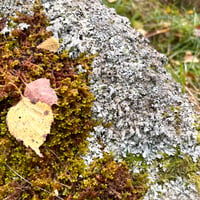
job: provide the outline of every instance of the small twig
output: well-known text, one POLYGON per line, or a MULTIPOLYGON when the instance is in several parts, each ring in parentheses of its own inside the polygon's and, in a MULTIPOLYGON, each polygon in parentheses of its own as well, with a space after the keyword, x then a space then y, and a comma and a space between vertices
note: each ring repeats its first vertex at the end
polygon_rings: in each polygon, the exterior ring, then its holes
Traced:
POLYGON ((47 149, 58 159, 61 164, 62 162, 61 160, 56 153, 48 147, 45 148, 47 149))
POLYGON ((20 90, 14 83, 10 82, 7 84, 14 86, 17 90, 19 93, 21 97, 23 97, 22 92, 20 90))
POLYGON ((22 82, 26 87, 27 85, 26 81, 24 77, 22 77, 22 75, 19 77, 22 82))
MULTIPOLYGON (((46 192, 51 195, 52 193, 53 192, 49 192, 49 191, 42 188, 38 186, 33 186, 31 182, 23 177, 18 173, 14 170, 8 165, 5 163, 4 163, 9 169, 10 170, 19 177, 27 183, 34 187, 35 187, 45 192, 46 192)), ((63 200, 64 200, 64 199, 58 196, 56 196, 58 199, 63 200)))
POLYGON ((199 111, 200 111, 200 107, 198 101, 194 95, 193 94, 188 87, 185 87, 186 90, 189 95, 190 99, 191 102, 194 103, 194 104, 199 111))
POLYGON ((12 172, 18 176, 23 180, 31 185, 32 185, 32 183, 23 177, 15 171, 8 165, 5 163, 5 164, 12 172))
POLYGON ((149 33, 146 34, 145 37, 149 38, 154 36, 157 35, 164 33, 169 32, 170 28, 165 28, 163 29, 162 29, 149 33))

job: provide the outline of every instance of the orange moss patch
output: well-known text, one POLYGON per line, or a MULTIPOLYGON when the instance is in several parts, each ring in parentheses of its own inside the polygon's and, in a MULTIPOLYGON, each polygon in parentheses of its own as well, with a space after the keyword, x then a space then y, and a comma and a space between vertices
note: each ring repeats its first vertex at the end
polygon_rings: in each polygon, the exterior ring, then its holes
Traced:
POLYGON ((96 159, 90 166, 87 172, 81 188, 85 188, 81 191, 78 199, 80 200, 89 199, 87 200, 98 199, 109 199, 116 200, 120 199, 129 200, 136 200, 141 199, 146 192, 147 191, 147 187, 146 183, 148 182, 147 173, 135 174, 131 174, 126 163, 124 162, 118 162, 114 160, 113 156, 105 153, 103 159, 96 159))

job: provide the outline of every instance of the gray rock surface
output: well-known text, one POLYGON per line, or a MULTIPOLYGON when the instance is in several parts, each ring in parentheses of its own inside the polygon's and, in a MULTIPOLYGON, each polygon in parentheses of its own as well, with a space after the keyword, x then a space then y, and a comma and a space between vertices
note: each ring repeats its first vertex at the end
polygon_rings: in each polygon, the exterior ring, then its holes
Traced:
MULTIPOLYGON (((93 63, 93 73, 91 81, 91 90, 95 94, 96 98, 93 109, 94 117, 98 119, 103 119, 106 123, 111 121, 112 125, 109 129, 102 126, 96 127, 90 139, 90 152, 86 158, 87 163, 91 161, 93 157, 103 155, 97 142, 99 136, 106 145, 105 151, 111 151, 115 153, 117 158, 126 157, 127 153, 142 155, 146 162, 150 165, 156 158, 162 158, 163 154, 174 156, 178 147, 183 154, 191 155, 195 162, 200 154, 200 148, 196 141, 197 133, 193 125, 195 121, 194 112, 188 101, 186 96, 182 95, 180 86, 174 81, 164 68, 166 61, 166 57, 150 47, 147 40, 139 33, 130 27, 128 19, 117 15, 113 9, 109 9, 102 5, 100 0, 56 0, 42 0, 46 13, 52 22, 49 29, 53 31, 55 37, 62 38, 63 42, 60 50, 65 49, 70 50, 70 57, 76 57, 83 52, 98 54, 93 63)), ((157 184, 152 184, 144 199, 147 200, 155 200, 159 199, 168 200, 185 200, 200 199, 198 194, 194 185, 179 177, 174 181, 168 182, 162 186, 157 184)), ((157 175, 157 169, 149 169, 150 178, 156 179, 157 175)), ((140 167, 132 169, 139 172, 140 167)))
MULTIPOLYGON (((97 0, 78 0, 74 1, 71 0, 67 1, 58 1, 55 3, 48 1, 44 4, 47 14, 51 20, 51 26, 48 28, 53 31, 56 37, 63 39, 62 48, 70 51, 70 57, 76 57, 80 53, 85 52, 94 54, 99 53, 93 64, 93 75, 91 81, 91 88, 96 97, 93 109, 94 117, 112 123, 111 128, 105 128, 101 126, 96 127, 92 138, 89 139, 90 143, 90 154, 85 158, 88 162, 95 156, 101 156, 101 150, 95 138, 100 137, 106 146, 106 151, 112 151, 119 157, 126 157, 126 153, 141 154, 149 164, 156 158, 161 158, 163 154, 174 155, 178 146, 181 152, 192 156, 195 161, 200 154, 200 148, 196 146, 196 132, 192 124, 194 124, 193 112, 191 106, 188 102, 186 97, 182 95, 180 87, 171 77, 164 68, 166 61, 166 57, 160 54, 149 46, 148 42, 142 35, 131 28, 127 19, 117 15, 113 9, 108 9, 97 0)), ((156 184, 152 184, 144 199, 164 199, 177 200, 200 199, 194 186, 186 182, 179 177, 176 181, 168 182, 161 187, 156 184)), ((156 177, 155 169, 149 171, 150 176, 156 177)))

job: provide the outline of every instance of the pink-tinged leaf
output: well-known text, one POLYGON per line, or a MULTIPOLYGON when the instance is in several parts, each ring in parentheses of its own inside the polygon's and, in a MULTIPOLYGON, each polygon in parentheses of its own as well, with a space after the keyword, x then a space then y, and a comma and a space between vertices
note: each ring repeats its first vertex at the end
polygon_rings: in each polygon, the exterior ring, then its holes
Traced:
POLYGON ((57 104, 58 99, 55 91, 50 87, 50 83, 49 79, 43 78, 41 78, 34 81, 29 83, 30 84, 26 84, 26 87, 24 92, 24 96, 30 99, 31 101, 31 102, 35 103, 39 101, 43 102, 51 106, 54 104, 57 104))
POLYGON ((199 61, 199 59, 195 56, 193 55, 191 51, 186 51, 185 54, 184 59, 184 63, 198 63, 199 61))
POLYGON ((200 37, 200 25, 197 25, 194 30, 194 36, 199 37, 200 37))

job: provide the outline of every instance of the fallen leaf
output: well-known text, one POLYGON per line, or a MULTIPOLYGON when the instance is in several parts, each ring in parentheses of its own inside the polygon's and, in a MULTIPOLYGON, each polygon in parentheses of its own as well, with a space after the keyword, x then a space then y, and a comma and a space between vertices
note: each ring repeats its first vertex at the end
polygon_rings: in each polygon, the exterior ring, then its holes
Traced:
POLYGON ((39 101, 43 102, 51 106, 54 104, 57 104, 58 99, 55 91, 50 87, 50 83, 49 79, 43 78, 39 78, 41 79, 38 79, 29 83, 30 84, 26 84, 26 87, 24 92, 24 96, 30 98, 28 99, 32 100, 30 101, 35 103, 39 101))
POLYGON ((57 52, 58 48, 59 50, 60 45, 57 39, 53 37, 51 37, 47 39, 36 47, 39 48, 47 50, 54 52, 57 52))
POLYGON ((194 10, 189 10, 188 9, 187 14, 191 15, 194 14, 194 10))
POLYGON ((110 3, 114 3, 118 0, 106 0, 110 3))
POLYGON ((200 37, 200 25, 197 25, 194 29, 194 36, 199 37, 200 37))
POLYGON ((34 104, 29 99, 25 97, 21 97, 23 98, 14 106, 10 108, 7 114, 6 120, 9 131, 17 140, 23 141, 24 145, 31 148, 35 151, 37 155, 38 155, 42 157, 44 156, 40 153, 39 147, 43 144, 46 139, 46 137, 50 132, 51 125, 53 121, 53 114, 51 108, 48 104, 41 102, 40 101, 34 104))
POLYGON ((195 56, 193 55, 191 51, 186 51, 185 54, 184 59, 184 63, 198 63, 199 61, 199 59, 195 56))

